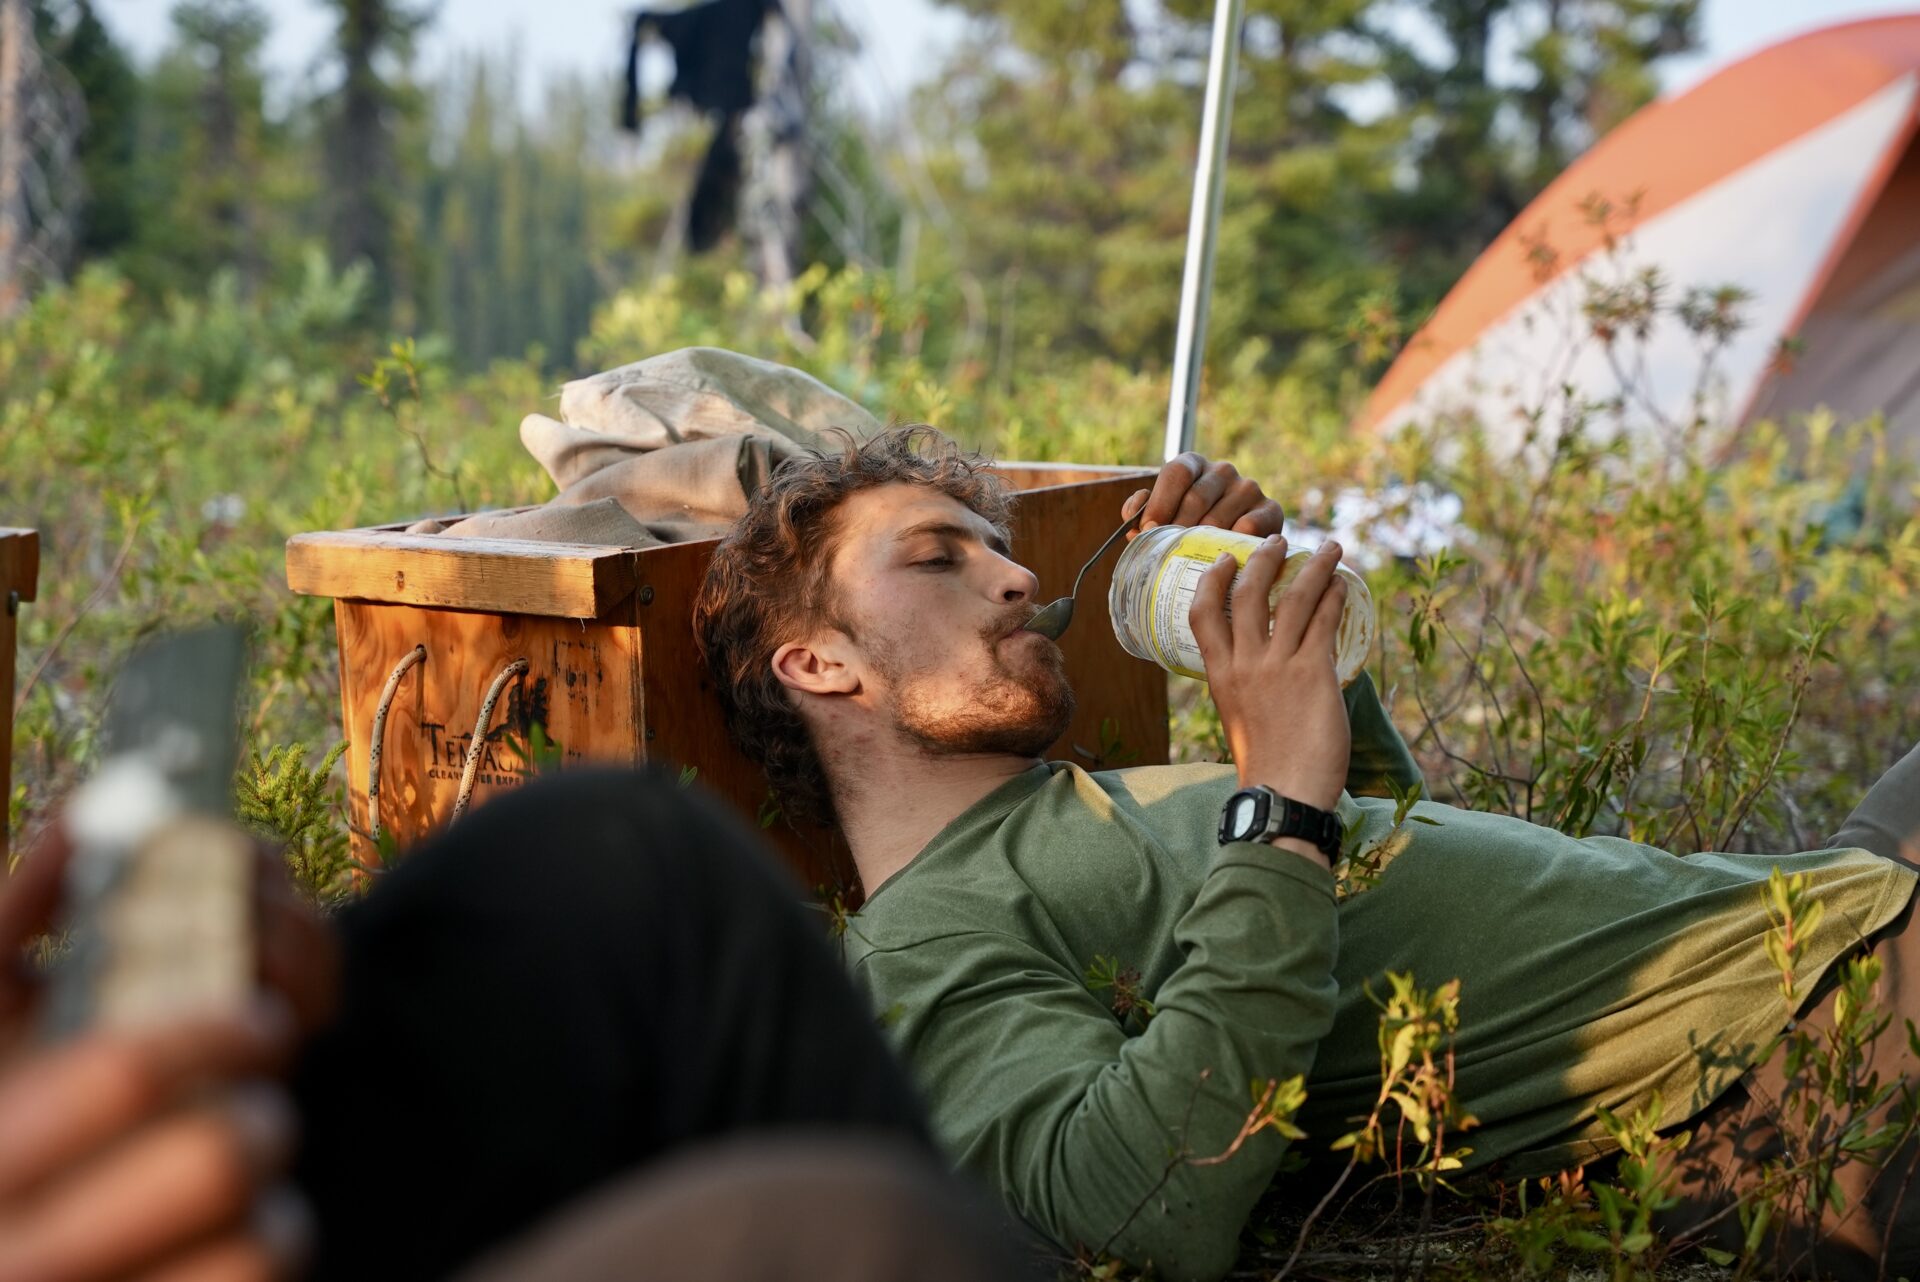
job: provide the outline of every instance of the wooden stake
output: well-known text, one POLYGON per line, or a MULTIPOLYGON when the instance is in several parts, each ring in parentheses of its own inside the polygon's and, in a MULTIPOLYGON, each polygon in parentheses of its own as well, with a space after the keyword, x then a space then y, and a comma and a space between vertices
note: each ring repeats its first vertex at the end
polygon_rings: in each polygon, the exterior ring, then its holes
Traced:
POLYGON ((7 736, 0 752, 0 874, 7 870, 10 826, 5 820, 12 797, 12 744, 13 708, 16 662, 16 629, 19 604, 36 599, 39 552, 38 532, 30 529, 0 528, 0 707, 7 719, 7 736))

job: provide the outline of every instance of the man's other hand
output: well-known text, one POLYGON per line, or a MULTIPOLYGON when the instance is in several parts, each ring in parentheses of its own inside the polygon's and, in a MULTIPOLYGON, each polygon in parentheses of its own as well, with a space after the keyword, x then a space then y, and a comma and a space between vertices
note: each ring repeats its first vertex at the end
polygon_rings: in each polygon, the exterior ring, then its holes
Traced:
POLYGON ((1264 495, 1259 483, 1240 475, 1232 464, 1224 461, 1212 462, 1192 451, 1164 463, 1151 489, 1141 489, 1124 502, 1121 516, 1129 518, 1146 507, 1141 523, 1129 537, 1160 525, 1213 526, 1262 537, 1281 532, 1285 516, 1280 504, 1264 495))
POLYGON ((1188 615, 1242 786, 1262 785, 1309 805, 1331 811, 1338 802, 1347 770, 1351 735, 1344 699, 1334 667, 1334 643, 1346 589, 1334 572, 1340 556, 1339 544, 1329 539, 1268 608, 1267 601, 1287 554, 1286 540, 1275 534, 1249 557, 1237 580, 1235 559, 1225 555, 1202 574, 1188 615))
MULTIPOLYGON (((245 1010, 177 1019, 136 1031, 94 1031, 49 1048, 32 1044, 31 1032, 40 993, 23 954, 53 918, 69 852, 56 827, 0 886, 0 1282, 93 1282, 97 1279, 154 1278, 241 1282, 289 1276, 297 1270, 307 1232, 305 1213, 291 1193, 274 1190, 292 1155, 294 1120, 288 1097, 274 1079, 289 1063, 301 1024, 321 1015, 331 986, 328 963, 308 952, 304 984, 276 983, 245 1010)), ((290 924, 282 894, 267 890, 262 905, 262 963, 268 973, 300 946, 330 948, 318 921, 290 924)))

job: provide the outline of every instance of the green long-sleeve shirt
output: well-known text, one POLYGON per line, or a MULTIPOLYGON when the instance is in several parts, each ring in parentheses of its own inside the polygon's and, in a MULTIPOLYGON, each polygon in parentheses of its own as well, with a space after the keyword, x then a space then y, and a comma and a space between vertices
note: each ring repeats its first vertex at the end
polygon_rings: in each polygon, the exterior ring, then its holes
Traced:
MULTIPOLYGON (((1232 1265, 1241 1226, 1278 1165, 1284 1143, 1269 1130, 1214 1166, 1172 1160, 1224 1151, 1252 1108, 1250 1082, 1308 1074, 1307 1143, 1321 1148, 1367 1110, 1379 1085, 1375 1011, 1363 988, 1389 970, 1411 970, 1422 985, 1462 979, 1457 1084, 1482 1125, 1466 1136, 1476 1165, 1503 1157, 1528 1168, 1575 1160, 1604 1148, 1594 1109, 1634 1110, 1658 1092, 1673 1123, 1696 1111, 1733 1081, 1749 1052, 1783 1023, 1776 977, 1761 948, 1768 925, 1760 890, 1771 868, 1811 872, 1828 909, 1801 971, 1805 983, 1906 903, 1915 875, 1860 850, 1777 857, 1705 854, 1682 858, 1622 839, 1574 839, 1520 820, 1420 802, 1407 845, 1373 888, 1336 906, 1331 875, 1302 857, 1262 845, 1216 845, 1215 825, 1235 775, 1225 766, 1152 767, 1095 774, 1056 761, 1012 779, 951 823, 849 922, 849 959, 927 1092, 938 1133, 958 1160, 997 1187, 1018 1213, 1061 1242, 1103 1246, 1172 1278, 1217 1278, 1232 1265), (1157 1012, 1141 1032, 1085 981, 1096 955, 1133 969, 1157 1012)), ((1350 794, 1419 776, 1365 678, 1348 691, 1355 746, 1341 818, 1369 844, 1391 830, 1393 803, 1350 794)))

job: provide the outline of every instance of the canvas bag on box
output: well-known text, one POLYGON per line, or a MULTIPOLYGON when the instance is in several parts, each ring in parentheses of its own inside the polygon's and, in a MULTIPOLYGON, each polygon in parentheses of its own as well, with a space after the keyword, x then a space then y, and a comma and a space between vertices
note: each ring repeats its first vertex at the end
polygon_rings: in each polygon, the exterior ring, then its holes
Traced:
POLYGON ((806 451, 831 448, 836 430, 864 440, 880 428, 869 412, 802 371, 717 348, 693 347, 655 356, 562 385, 558 418, 530 413, 519 427, 522 443, 553 479, 561 492, 544 506, 529 511, 481 513, 449 526, 434 520, 417 523, 411 532, 637 546, 718 537, 744 513, 747 501, 781 461, 806 451))

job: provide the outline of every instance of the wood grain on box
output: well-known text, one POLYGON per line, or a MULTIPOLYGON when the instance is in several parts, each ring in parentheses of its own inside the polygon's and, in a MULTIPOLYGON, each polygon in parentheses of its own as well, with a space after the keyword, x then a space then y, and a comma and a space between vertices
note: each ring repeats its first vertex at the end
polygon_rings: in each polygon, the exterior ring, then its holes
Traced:
POLYGON ((633 552, 606 546, 409 534, 379 530, 300 533, 288 541, 286 558, 289 587, 308 595, 579 618, 598 618, 622 600, 635 587, 633 552))

